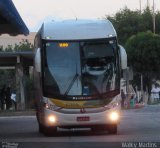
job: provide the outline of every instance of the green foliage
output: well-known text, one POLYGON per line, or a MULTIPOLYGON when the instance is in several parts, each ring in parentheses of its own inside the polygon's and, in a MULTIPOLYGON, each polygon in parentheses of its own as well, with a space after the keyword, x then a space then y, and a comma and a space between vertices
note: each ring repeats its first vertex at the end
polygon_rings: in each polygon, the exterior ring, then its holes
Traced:
MULTIPOLYGON (((131 66, 132 67, 135 75, 135 77, 137 77, 137 75, 141 74, 144 76, 144 80, 146 84, 146 86, 150 87, 151 80, 154 78, 157 79, 160 75, 160 35, 156 35, 149 31, 145 32, 142 32, 132 36, 127 40, 126 45, 125 45, 128 57, 128 62, 130 67, 131 66)), ((139 81, 138 78, 134 79, 138 82, 139 81)))
POLYGON ((0 46, 0 52, 4 51, 3 50, 3 46, 0 46))
POLYGON ((160 41, 160 37, 159 35, 155 35, 151 32, 147 31, 149 32, 143 32, 139 33, 136 35, 134 35, 128 39, 125 46, 127 51, 129 63, 136 71, 142 73, 147 71, 156 72, 160 72, 160 41))
POLYGON ((0 69, 0 90, 3 86, 4 85, 11 86, 12 90, 16 88, 15 81, 16 81, 15 74, 15 69, 0 69))
POLYGON ((158 34, 160 34, 160 24, 159 26, 160 22, 160 12, 158 12, 156 13, 155 22, 155 27, 156 25, 155 32, 158 34))
POLYGON ((120 43, 124 43, 128 37, 129 37, 134 34, 138 32, 140 30, 138 30, 140 23, 139 23, 141 18, 140 17, 140 12, 138 11, 132 11, 127 8, 124 8, 124 9, 116 13, 114 17, 108 17, 108 18, 113 24, 117 32, 119 41, 120 43))
MULTIPOLYGON (((155 35, 150 31, 153 31, 153 15, 151 10, 147 6, 141 13, 139 10, 133 11, 129 10, 126 6, 125 8, 116 13, 114 16, 106 16, 106 18, 110 20, 115 28, 116 29, 119 41, 120 44, 125 45, 127 52, 129 66, 133 68, 134 75, 134 79, 133 83, 136 85, 140 86, 140 79, 141 73, 143 76, 144 87, 148 86, 149 90, 151 87, 151 83, 153 79, 160 79, 160 37, 159 35, 155 35)), ((156 34, 160 34, 160 13, 158 10, 155 14, 155 30, 156 34)))
MULTIPOLYGON (((113 24, 117 32, 119 41, 120 44, 124 45, 128 38, 133 35, 138 33, 139 32, 144 32, 149 30, 152 31, 153 29, 153 21, 152 12, 148 7, 142 12, 138 11, 140 10, 134 11, 132 11, 126 7, 122 10, 121 10, 114 15, 113 17, 111 16, 106 16, 113 24)), ((156 33, 159 34, 160 32, 160 24, 159 26, 160 20, 160 13, 158 12, 156 12, 156 33)))
POLYGON ((142 31, 147 31, 148 30, 153 31, 153 15, 151 10, 147 7, 143 12, 141 15, 141 22, 140 23, 142 27, 142 31))
POLYGON ((18 43, 20 44, 16 44, 13 46, 14 45, 9 45, 5 48, 2 47, 4 46, 0 46, 0 51, 8 52, 12 52, 25 51, 32 51, 33 50, 33 46, 26 38, 24 41, 24 39, 20 42, 18 43))
POLYGON ((21 40, 23 41, 18 44, 15 44, 14 51, 28 51, 33 50, 33 45, 27 40, 21 40))
POLYGON ((12 52, 13 50, 13 46, 12 45, 8 45, 4 50, 6 52, 12 52))

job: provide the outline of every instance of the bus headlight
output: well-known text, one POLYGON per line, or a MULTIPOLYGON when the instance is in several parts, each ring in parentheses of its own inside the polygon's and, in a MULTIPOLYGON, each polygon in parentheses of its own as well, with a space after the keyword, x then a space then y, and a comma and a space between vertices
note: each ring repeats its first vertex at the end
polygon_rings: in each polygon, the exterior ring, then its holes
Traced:
POLYGON ((45 103, 43 104, 44 108, 51 110, 54 110, 55 109, 55 105, 47 103, 45 103))
POLYGON ((110 120, 114 122, 119 120, 119 113, 115 111, 114 111, 110 113, 109 116, 110 120))
POLYGON ((48 115, 48 121, 51 123, 55 123, 56 121, 56 117, 54 115, 50 115, 49 117, 48 115))

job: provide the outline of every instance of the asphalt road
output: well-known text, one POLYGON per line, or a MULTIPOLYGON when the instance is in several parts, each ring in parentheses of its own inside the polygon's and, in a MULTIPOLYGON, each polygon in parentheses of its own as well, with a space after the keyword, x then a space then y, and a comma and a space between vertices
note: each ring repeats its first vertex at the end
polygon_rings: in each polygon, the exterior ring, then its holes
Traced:
POLYGON ((137 109, 127 110, 123 111, 122 120, 118 128, 118 135, 110 135, 106 132, 100 132, 94 133, 87 129, 80 130, 76 129, 65 131, 60 129, 57 135, 50 137, 46 137, 43 135, 38 133, 38 125, 35 116, 24 116, 4 117, 0 117, 0 146, 3 148, 26 148, 30 147, 39 148, 44 148, 48 147, 55 148, 106 148, 106 147, 110 148, 114 147, 119 148, 127 147, 132 148, 148 147, 146 148, 155 147, 160 147, 160 104, 155 106, 147 106, 141 109, 137 109))

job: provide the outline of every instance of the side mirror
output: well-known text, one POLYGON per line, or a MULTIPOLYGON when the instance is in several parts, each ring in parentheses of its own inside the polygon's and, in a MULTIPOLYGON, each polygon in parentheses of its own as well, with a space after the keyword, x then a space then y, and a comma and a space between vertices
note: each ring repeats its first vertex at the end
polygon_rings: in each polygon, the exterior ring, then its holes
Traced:
POLYGON ((36 51, 35 57, 34 62, 35 60, 35 69, 37 72, 41 72, 41 54, 40 49, 39 47, 36 51))
POLYGON ((122 70, 127 69, 127 55, 125 49, 120 45, 119 44, 120 54, 121 65, 121 69, 124 69, 122 70))

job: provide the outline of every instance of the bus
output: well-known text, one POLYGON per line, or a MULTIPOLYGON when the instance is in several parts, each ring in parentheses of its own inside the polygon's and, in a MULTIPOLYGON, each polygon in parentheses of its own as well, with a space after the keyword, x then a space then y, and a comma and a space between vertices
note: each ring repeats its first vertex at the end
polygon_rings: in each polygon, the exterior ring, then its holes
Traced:
POLYGON ((118 44, 116 31, 109 20, 79 20, 48 21, 43 23, 35 38, 34 77, 35 90, 36 108, 36 114, 40 133, 49 134, 53 134, 57 132, 57 128, 65 128, 69 129, 74 128, 89 128, 94 131, 105 130, 112 134, 117 134, 117 127, 120 121, 121 105, 121 96, 120 91, 121 87, 120 82, 122 70, 127 68, 127 57, 125 49, 118 44))

